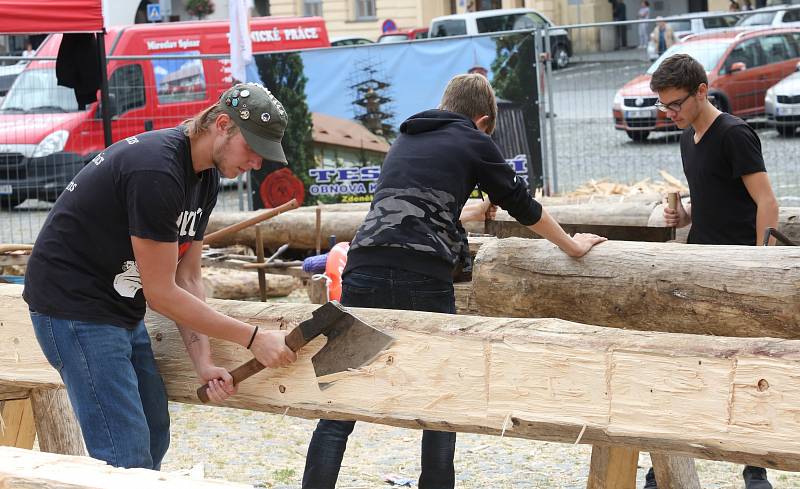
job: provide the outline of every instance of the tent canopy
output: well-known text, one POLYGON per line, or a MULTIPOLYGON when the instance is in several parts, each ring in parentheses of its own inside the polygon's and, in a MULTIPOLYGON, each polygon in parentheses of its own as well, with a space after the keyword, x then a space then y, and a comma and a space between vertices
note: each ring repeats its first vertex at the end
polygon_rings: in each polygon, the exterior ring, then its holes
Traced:
POLYGON ((101 32, 103 29, 102 0, 0 0, 0 34, 48 33, 53 32, 101 32))

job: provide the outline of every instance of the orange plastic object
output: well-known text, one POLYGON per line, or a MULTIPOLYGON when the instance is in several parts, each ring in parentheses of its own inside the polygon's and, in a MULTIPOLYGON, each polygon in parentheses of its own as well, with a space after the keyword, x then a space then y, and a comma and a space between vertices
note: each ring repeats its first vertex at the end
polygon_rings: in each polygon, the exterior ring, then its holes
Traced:
POLYGON ((345 242, 339 242, 330 251, 327 257, 325 274, 328 279, 327 284, 328 300, 334 300, 338 301, 341 299, 342 285, 342 274, 346 264, 349 247, 349 243, 345 242))

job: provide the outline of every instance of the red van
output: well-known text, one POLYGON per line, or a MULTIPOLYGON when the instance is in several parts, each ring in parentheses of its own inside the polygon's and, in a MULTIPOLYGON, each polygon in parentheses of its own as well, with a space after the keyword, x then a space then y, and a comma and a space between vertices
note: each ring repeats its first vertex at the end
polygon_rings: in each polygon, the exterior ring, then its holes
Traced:
MULTIPOLYGON (((106 37, 107 56, 131 56, 139 59, 111 59, 108 63, 110 108, 112 115, 112 139, 116 141, 146 131, 174 126, 217 100, 222 92, 232 84, 229 59, 175 58, 181 55, 229 54, 228 21, 196 21, 158 24, 140 24, 110 29, 106 37)), ((90 155, 104 148, 103 126, 98 103, 89 104, 83 111, 79 109, 72 89, 56 86, 55 61, 32 61, 19 75, 0 106, 0 204, 13 206, 29 197, 54 201, 90 155)), ((330 46, 324 20, 318 17, 264 17, 251 19, 252 52, 288 51, 330 46)), ((37 52, 37 57, 56 57, 61 38, 61 34, 50 36, 37 52)))

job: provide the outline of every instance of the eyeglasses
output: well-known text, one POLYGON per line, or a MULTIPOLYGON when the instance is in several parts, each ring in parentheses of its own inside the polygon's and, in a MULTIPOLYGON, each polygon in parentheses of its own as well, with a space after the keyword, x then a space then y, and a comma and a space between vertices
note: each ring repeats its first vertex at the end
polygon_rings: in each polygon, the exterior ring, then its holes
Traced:
POLYGON ((691 91, 687 96, 680 100, 665 104, 659 101, 654 104, 657 109, 663 112, 671 111, 676 113, 680 111, 683 103, 684 103, 692 96, 696 94, 696 91, 691 91))

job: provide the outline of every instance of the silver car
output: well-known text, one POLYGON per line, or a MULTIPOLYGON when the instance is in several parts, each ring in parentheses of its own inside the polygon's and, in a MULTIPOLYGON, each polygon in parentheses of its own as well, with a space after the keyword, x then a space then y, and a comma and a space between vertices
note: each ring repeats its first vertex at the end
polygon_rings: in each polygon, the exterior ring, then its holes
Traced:
POLYGON ((765 111, 769 124, 774 127, 780 135, 789 136, 793 135, 800 126, 800 63, 798 63, 798 71, 785 78, 766 91, 765 99, 765 111))

